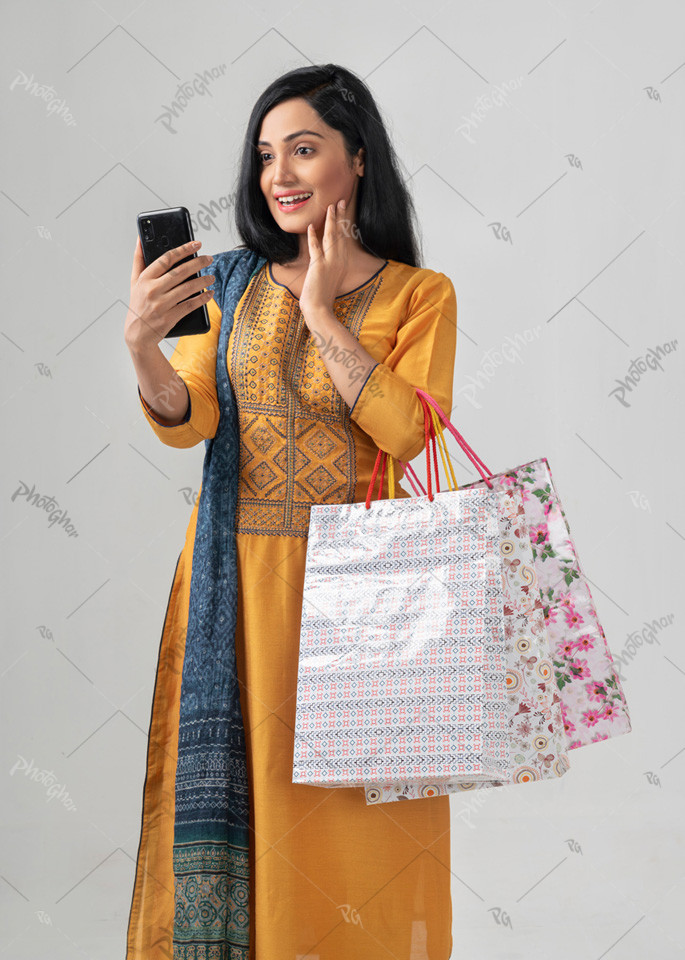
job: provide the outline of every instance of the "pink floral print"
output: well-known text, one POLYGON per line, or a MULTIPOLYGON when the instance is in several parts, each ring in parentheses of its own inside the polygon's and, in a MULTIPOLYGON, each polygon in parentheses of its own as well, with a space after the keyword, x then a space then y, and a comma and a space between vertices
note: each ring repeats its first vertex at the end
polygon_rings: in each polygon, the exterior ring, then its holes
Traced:
MULTIPOLYGON (((627 704, 617 671, 571 536, 570 529, 553 481, 551 469, 546 458, 540 458, 496 476, 490 480, 499 489, 521 488, 526 520, 529 526, 533 554, 557 685, 561 695, 561 707, 569 750, 630 732, 632 728, 627 704)), ((486 486, 483 479, 466 487, 486 486)))

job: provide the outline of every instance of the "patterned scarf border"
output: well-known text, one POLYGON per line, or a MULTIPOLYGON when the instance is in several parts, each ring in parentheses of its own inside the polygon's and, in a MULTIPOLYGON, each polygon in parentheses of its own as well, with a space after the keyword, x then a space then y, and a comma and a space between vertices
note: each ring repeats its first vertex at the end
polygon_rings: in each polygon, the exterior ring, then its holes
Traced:
POLYGON ((236 669, 235 642, 238 591, 235 523, 239 474, 239 425, 237 408, 227 371, 228 340, 238 303, 252 276, 266 260, 246 248, 220 253, 201 275, 215 275, 214 297, 223 312, 216 361, 216 378, 220 417, 215 438, 207 440, 193 554, 187 633, 182 678, 176 782, 173 863, 175 894, 173 953, 174 960, 247 960, 249 952, 249 800, 244 729, 236 669))

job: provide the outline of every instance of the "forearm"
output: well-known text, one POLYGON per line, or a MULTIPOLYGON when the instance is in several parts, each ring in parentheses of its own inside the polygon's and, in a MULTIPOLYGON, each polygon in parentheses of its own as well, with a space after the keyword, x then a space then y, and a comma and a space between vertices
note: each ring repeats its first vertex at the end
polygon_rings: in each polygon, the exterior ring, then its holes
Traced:
POLYGON ((330 310, 321 310, 310 314, 305 320, 310 331, 311 337, 317 348, 337 389, 350 408, 353 406, 371 369, 378 363, 330 310))
POLYGON ((182 378, 178 375, 169 361, 164 355, 158 345, 137 346, 127 343, 135 369, 141 394, 152 410, 155 416, 168 425, 174 425, 180 423, 187 413, 190 401, 188 390, 182 378))

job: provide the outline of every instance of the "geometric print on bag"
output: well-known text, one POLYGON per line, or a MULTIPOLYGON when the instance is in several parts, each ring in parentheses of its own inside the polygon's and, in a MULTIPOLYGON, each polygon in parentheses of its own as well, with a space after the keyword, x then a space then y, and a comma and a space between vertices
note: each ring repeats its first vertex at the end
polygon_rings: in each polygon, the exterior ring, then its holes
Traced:
POLYGON ((505 646, 497 494, 488 491, 438 492, 431 503, 427 497, 374 501, 367 511, 365 503, 314 505, 311 510, 301 621, 293 774, 293 782, 340 787, 412 779, 433 783, 459 775, 476 780, 505 775, 509 765, 505 646))

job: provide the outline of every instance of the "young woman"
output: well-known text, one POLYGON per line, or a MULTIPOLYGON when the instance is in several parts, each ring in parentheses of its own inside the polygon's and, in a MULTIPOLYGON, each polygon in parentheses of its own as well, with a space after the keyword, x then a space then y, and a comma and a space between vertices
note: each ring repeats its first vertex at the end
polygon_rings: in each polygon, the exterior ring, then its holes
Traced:
MULTIPOLYGON (((143 413, 161 442, 180 448, 207 441, 203 483, 174 575, 162 636, 150 728, 142 827, 127 942, 127 960, 238 958, 262 960, 361 960, 381 958, 448 960, 451 953, 450 817, 448 796, 368 805, 362 788, 330 789, 292 783, 299 639, 310 505, 365 501, 378 449, 407 462, 424 450, 423 411, 414 388, 426 389, 447 412, 451 409, 456 338, 456 296, 449 277, 418 265, 412 204, 377 106, 364 83, 344 68, 328 65, 296 69, 271 84, 255 104, 249 121, 236 191, 236 224, 243 246, 173 268, 159 261, 146 268, 137 245, 125 337, 135 367, 143 413), (212 326, 207 334, 180 338, 169 363, 158 344, 179 318, 206 301, 212 326), (193 598, 230 590, 230 565, 221 565, 234 548, 237 601, 233 631, 232 605, 204 607, 193 598), (216 694, 213 670, 236 673, 240 715, 216 694), (237 495, 234 512, 215 519, 234 482, 237 495), (232 409, 235 414, 234 440, 216 448, 232 409), (203 668, 193 671, 188 663, 204 643, 203 668), (236 470, 217 456, 231 447, 236 470), (219 553, 204 552, 218 530, 219 553), (249 268, 236 289, 241 257, 249 268), (203 276, 186 283, 201 263, 203 276)), ((178 247, 173 263, 190 252, 178 247)), ((389 497, 387 473, 380 496, 389 497)))

